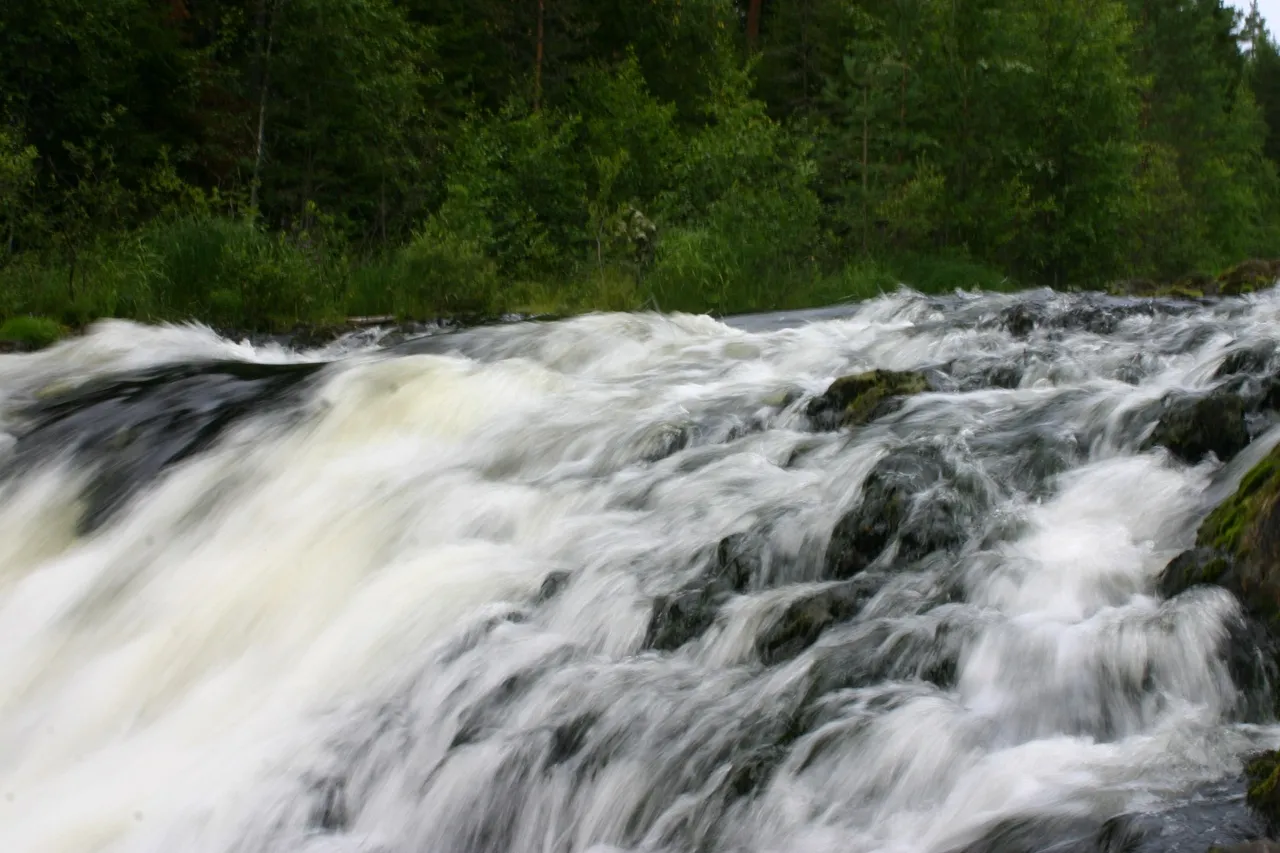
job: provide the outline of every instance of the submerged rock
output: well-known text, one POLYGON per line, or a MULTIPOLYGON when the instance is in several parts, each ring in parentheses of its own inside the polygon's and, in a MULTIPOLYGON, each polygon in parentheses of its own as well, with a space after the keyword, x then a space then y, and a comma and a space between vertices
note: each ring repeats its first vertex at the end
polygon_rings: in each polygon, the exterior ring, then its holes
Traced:
POLYGON ((1162 404, 1162 411, 1155 429, 1144 445, 1144 450, 1156 446, 1163 446, 1176 457, 1190 463, 1197 463, 1211 452, 1224 462, 1233 457, 1247 445, 1250 439, 1245 420, 1245 405, 1241 398, 1225 389, 1221 389, 1196 397, 1168 397, 1162 404))
POLYGON ((675 650, 704 633, 712 624, 720 607, 732 595, 746 590, 759 567, 759 550, 764 544, 744 534, 734 534, 721 540, 706 575, 697 582, 675 593, 657 596, 654 601, 643 647, 664 651, 675 650))
POLYGON ((78 386, 49 388, 22 412, 13 461, 0 475, 18 475, 51 456, 66 452, 91 471, 78 531, 89 533, 110 518, 125 502, 168 468, 206 449, 243 418, 287 405, 297 405, 301 392, 325 365, 321 363, 267 364, 233 361, 218 361, 166 366, 98 379, 78 386))
POLYGON ((810 402, 806 413, 815 426, 825 429, 862 425, 900 409, 906 397, 929 391, 929 382, 923 373, 914 371, 873 370, 836 379, 823 394, 810 402))
POLYGON ((814 643, 825 629, 856 614, 869 594, 866 588, 854 582, 845 582, 812 591, 791 602, 777 619, 756 638, 756 650, 764 664, 773 664, 793 657, 814 643))

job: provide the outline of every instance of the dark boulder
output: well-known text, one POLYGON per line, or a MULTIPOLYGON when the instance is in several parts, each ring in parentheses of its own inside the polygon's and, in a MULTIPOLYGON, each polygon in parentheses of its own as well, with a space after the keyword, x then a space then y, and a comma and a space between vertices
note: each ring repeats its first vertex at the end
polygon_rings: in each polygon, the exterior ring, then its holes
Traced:
POLYGON ((999 326, 1016 338, 1025 338, 1040 324, 1040 317, 1026 303, 1019 303, 1001 311, 999 318, 999 326))
POLYGON ((976 506, 975 484, 967 481, 935 446, 905 448, 882 459, 868 476, 863 487, 861 501, 836 524, 825 557, 826 575, 835 579, 847 579, 865 570, 892 544, 896 544, 896 560, 908 563, 933 552, 954 549, 963 543, 976 506))
POLYGON ((1224 378, 1241 374, 1249 374, 1254 375, 1264 373, 1270 365, 1276 353, 1276 345, 1272 342, 1262 342, 1234 349, 1226 356, 1214 375, 1215 378, 1224 378))
POLYGON ((1176 457, 1189 463, 1197 463, 1211 452, 1224 462, 1233 457, 1248 444, 1250 438, 1245 420, 1245 403, 1237 396, 1225 388, 1199 396, 1171 396, 1162 401, 1161 412, 1154 431, 1144 444, 1144 450, 1161 445, 1176 457))
POLYGON ((644 647, 664 651, 673 651, 699 636, 712 625, 722 597, 706 588, 694 588, 667 595, 660 595, 654 600, 649 624, 644 642, 644 647))
POLYGON ((864 424, 891 413, 901 407, 906 397, 930 390, 928 380, 923 373, 915 371, 872 370, 868 372, 842 377, 834 381, 822 395, 810 401, 806 413, 816 428, 833 429, 864 424))
POLYGON ((675 650, 704 633, 713 623, 718 610, 727 599, 746 590, 759 571, 761 549, 766 546, 763 535, 733 534, 720 541, 704 576, 680 591, 655 597, 643 647, 664 651, 675 650))

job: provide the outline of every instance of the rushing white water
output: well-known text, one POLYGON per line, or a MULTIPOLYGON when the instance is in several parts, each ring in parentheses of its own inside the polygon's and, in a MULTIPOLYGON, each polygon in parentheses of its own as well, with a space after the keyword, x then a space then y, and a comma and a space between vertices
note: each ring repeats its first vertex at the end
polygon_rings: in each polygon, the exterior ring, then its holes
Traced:
POLYGON ((0 461, 18 473, 0 482, 0 851, 83 851, 951 851, 1013 817, 1099 818, 1151 808, 1237 770, 1241 753, 1270 734, 1230 721, 1238 698, 1220 651, 1237 606, 1226 593, 1200 589, 1164 602, 1152 590, 1162 568, 1190 539, 1210 485, 1239 473, 1209 460, 1192 467, 1141 445, 1165 393, 1206 388, 1230 351, 1275 340, 1280 301, 1274 293, 1214 306, 1116 312, 1102 329, 1051 323, 1017 338, 991 318, 1024 302, 1059 318, 1079 309, 1079 300, 1042 294, 933 300, 906 293, 836 312, 721 323, 701 316, 612 315, 484 328, 384 351, 366 341, 303 355, 225 341, 200 328, 146 329, 116 322, 42 354, 0 357, 0 461), (92 530, 79 525, 98 456, 44 447, 35 463, 22 455, 28 405, 95 377, 214 359, 261 363, 328 362, 289 403, 248 412, 205 448, 154 475, 92 530), (758 639, 795 602, 831 586, 822 557, 836 522, 861 500, 865 479, 882 460, 923 453, 946 464, 942 480, 920 486, 920 506, 949 506, 959 545, 905 561, 888 556, 860 578, 857 614, 827 626, 810 646, 765 661, 758 639), (868 368, 936 368, 939 384, 884 420, 853 433, 812 431, 804 405, 836 376, 868 368), (677 649, 646 648, 655 601, 699 583, 727 536, 752 547, 751 580, 677 649), (1017 371, 1004 389, 987 380, 1006 367, 1017 371))

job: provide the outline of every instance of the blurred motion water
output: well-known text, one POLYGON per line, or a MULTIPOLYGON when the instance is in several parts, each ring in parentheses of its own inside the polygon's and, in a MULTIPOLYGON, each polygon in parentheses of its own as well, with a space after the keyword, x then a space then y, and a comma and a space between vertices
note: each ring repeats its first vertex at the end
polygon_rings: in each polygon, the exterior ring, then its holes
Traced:
MULTIPOLYGON (((1167 395, 1221 385, 1220 366, 1235 353, 1258 352, 1246 375, 1275 372, 1280 299, 1275 293, 1205 304, 1032 293, 931 298, 906 291, 853 307, 717 321, 706 317, 612 314, 480 328, 383 345, 376 332, 305 353, 224 341, 205 329, 107 324, 51 350, 0 360, 0 851, 806 851, 1021 850, 1148 843, 1114 821, 1209 799, 1217 805, 1160 842, 1159 849, 1204 849, 1203 832, 1238 819, 1238 795, 1202 786, 1235 777, 1242 754, 1276 737, 1249 715, 1221 648, 1238 607, 1225 592, 1205 590, 1164 602, 1153 590, 1158 573, 1189 542, 1210 495, 1227 487, 1247 462, 1186 464, 1145 445, 1167 395), (925 370, 932 389, 864 428, 815 430, 805 407, 838 376, 872 368, 925 370), (839 523, 866 498, 868 478, 899 479, 903 518, 865 571, 835 570, 827 547, 839 523)), ((1255 448, 1274 440, 1267 421, 1251 422, 1255 448)))

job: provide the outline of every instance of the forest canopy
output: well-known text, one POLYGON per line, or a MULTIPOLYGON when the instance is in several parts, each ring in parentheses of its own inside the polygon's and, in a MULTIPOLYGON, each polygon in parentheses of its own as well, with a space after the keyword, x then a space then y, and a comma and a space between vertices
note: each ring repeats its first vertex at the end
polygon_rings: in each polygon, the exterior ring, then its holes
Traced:
POLYGON ((441 313, 650 307, 723 311, 786 307, 856 296, 903 279, 924 287, 1035 285, 1094 287, 1129 276, 1169 279, 1280 251, 1280 53, 1257 10, 1244 16, 1217 0, 480 0, 6 0, 0 17, 0 318, 39 313, 73 324, 104 315, 203 320, 255 329, 356 312, 430 317, 441 313))

